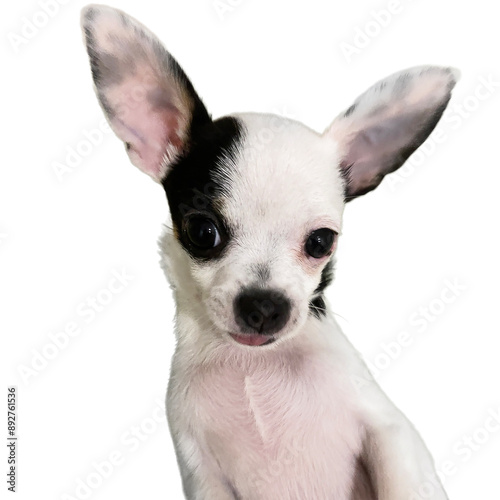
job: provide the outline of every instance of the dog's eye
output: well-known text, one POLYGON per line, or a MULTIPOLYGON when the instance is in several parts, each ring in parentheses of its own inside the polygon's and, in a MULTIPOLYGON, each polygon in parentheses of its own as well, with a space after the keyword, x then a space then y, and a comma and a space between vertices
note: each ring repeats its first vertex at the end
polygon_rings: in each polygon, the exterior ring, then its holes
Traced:
POLYGON ((196 247, 203 250, 208 250, 214 248, 221 243, 221 239, 219 233, 215 224, 208 218, 201 216, 195 216, 189 218, 186 222, 186 233, 191 243, 196 247))
POLYGON ((321 228, 312 232, 309 236, 306 242, 305 247, 308 254, 312 257, 318 259, 323 257, 327 255, 331 250, 335 241, 336 234, 333 230, 326 228, 321 228))

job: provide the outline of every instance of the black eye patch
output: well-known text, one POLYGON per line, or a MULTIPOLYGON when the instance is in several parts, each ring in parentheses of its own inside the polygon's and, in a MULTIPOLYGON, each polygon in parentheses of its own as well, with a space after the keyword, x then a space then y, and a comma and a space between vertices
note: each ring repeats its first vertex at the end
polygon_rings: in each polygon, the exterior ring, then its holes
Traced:
POLYGON ((216 258, 221 255, 231 235, 230 229, 221 215, 220 210, 224 203, 224 193, 230 192, 229 180, 232 176, 224 174, 223 170, 231 168, 237 161, 240 144, 244 136, 243 124, 237 119, 232 117, 225 117, 201 126, 192 126, 189 150, 179 158, 163 181, 176 234, 183 246, 193 258, 205 260, 216 258))

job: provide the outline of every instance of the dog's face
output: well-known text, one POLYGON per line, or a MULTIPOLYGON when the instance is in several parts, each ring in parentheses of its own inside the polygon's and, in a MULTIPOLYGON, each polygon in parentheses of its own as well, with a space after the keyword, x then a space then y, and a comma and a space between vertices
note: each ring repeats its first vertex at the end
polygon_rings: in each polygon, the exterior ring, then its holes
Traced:
POLYGON ((297 330, 310 313, 321 314, 321 306, 316 300, 321 279, 328 280, 328 267, 341 226, 344 203, 344 182, 338 168, 331 168, 339 160, 335 144, 300 124, 274 116, 249 114, 223 118, 207 125, 207 131, 201 133, 196 145, 172 170, 163 181, 170 206, 176 235, 185 252, 189 255, 190 276, 195 281, 207 313, 219 330, 232 333, 236 341, 253 345, 270 344, 277 336, 282 337, 297 330))
POLYGON ((322 135, 299 123, 272 115, 244 114, 212 119, 181 68, 153 35, 135 20, 114 9, 92 6, 83 11, 82 22, 98 97, 114 131, 124 142, 130 158, 134 164, 164 186, 170 208, 177 255, 174 265, 182 268, 188 281, 177 285, 194 291, 191 297, 223 339, 250 347, 269 345, 296 335, 309 316, 320 320, 326 308, 321 294, 331 280, 333 256, 342 225, 342 213, 346 202, 375 188, 387 174, 400 167, 433 130, 448 103, 457 75, 449 68, 421 67, 395 74, 373 86, 337 117, 322 135))

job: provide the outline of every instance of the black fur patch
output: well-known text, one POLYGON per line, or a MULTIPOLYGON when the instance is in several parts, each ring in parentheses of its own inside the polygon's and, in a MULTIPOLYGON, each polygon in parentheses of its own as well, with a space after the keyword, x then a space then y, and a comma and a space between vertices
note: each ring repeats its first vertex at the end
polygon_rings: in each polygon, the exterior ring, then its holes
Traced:
POLYGON ((334 275, 334 263, 331 259, 323 269, 321 276, 321 280, 319 284, 314 293, 315 294, 320 294, 332 283, 334 275))
POLYGON ((321 276, 321 280, 314 292, 313 299, 310 301, 309 306, 310 313, 314 315, 316 318, 320 319, 321 317, 326 315, 326 306, 323 295, 323 291, 330 285, 333 280, 334 272, 334 263, 331 259, 323 269, 321 276))
POLYGON ((199 213, 207 215, 219 225, 222 242, 213 254, 203 260, 215 258, 223 253, 225 246, 231 235, 231 229, 221 215, 220 206, 223 201, 222 194, 230 188, 215 174, 223 168, 222 159, 229 164, 237 159, 233 158, 238 154, 238 146, 244 135, 242 122, 232 117, 224 117, 214 121, 205 121, 201 111, 196 117, 196 110, 192 124, 188 152, 177 160, 164 180, 163 184, 170 208, 175 232, 180 242, 193 258, 200 258, 193 255, 192 247, 183 229, 183 220, 185 215, 189 213, 199 213))
POLYGON ((319 296, 311 300, 309 304, 309 309, 310 313, 318 319, 322 317, 326 316, 326 305, 324 299, 322 295, 319 296))

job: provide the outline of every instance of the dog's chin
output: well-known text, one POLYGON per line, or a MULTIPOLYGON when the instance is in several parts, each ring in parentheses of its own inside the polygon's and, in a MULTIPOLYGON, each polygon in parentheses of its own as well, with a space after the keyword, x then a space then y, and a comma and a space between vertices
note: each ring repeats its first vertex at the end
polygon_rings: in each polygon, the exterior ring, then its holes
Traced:
POLYGON ((272 344, 276 339, 275 335, 268 335, 256 333, 254 334, 240 334, 230 333, 230 337, 237 343, 243 345, 253 347, 260 347, 272 344))

